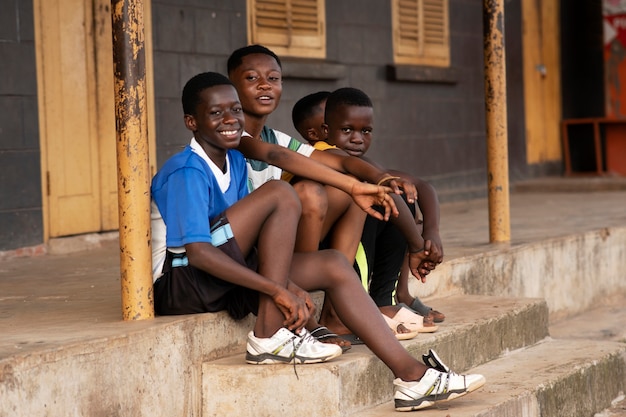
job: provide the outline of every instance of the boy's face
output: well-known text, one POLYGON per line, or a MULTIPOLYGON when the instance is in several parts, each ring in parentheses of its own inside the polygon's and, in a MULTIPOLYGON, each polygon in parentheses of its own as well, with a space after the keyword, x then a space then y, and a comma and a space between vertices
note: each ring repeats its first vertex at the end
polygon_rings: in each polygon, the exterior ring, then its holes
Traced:
POLYGON ((373 108, 351 105, 340 105, 336 111, 327 116, 325 127, 328 143, 336 146, 351 155, 357 157, 362 157, 367 151, 371 145, 373 125, 373 108))
POLYGON ((231 72, 229 76, 236 88, 240 98, 245 113, 257 116, 265 116, 270 114, 278 107, 282 92, 282 74, 281 69, 276 60, 269 55, 257 53, 245 56, 242 60, 242 64, 231 72))
POLYGON ((227 149, 236 148, 239 144, 244 125, 244 117, 242 107, 235 89, 232 85, 218 85, 205 89, 200 92, 201 101, 196 107, 194 115, 185 115, 185 123, 187 128, 193 132, 196 139, 205 150, 210 157, 216 153, 222 153, 227 149))

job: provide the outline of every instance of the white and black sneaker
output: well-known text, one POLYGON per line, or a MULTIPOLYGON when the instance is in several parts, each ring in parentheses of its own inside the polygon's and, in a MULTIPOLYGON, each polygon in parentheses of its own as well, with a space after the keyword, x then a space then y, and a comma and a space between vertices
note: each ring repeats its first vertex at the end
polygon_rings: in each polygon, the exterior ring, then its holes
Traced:
POLYGON ((435 403, 449 401, 467 394, 478 389, 484 385, 486 381, 484 376, 477 374, 463 375, 459 375, 452 372, 442 372, 430 367, 419 381, 406 382, 399 378, 394 379, 394 399, 396 411, 412 411, 422 409, 434 405, 435 403))
POLYGON ((248 334, 246 361, 251 364, 266 364, 289 363, 299 364, 318 363, 327 361, 342 355, 342 349, 338 345, 322 343, 315 339, 305 328, 298 335, 285 328, 280 328, 271 338, 257 338, 252 331, 248 334))

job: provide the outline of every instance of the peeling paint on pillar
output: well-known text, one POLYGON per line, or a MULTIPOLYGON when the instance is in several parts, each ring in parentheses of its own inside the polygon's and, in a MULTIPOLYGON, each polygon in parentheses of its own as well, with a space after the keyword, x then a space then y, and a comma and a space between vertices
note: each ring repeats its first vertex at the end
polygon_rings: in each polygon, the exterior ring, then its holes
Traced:
POLYGON ((150 172, 148 150, 145 45, 144 33, 143 0, 112 0, 112 10, 115 104, 117 140, 118 192, 119 205, 120 261, 123 320, 135 320, 154 318, 151 263, 150 208, 150 172))
POLYGON ((506 78, 504 30, 504 11, 503 0, 484 0, 483 7, 484 51, 486 127, 487 131, 487 148, 490 242, 505 242, 510 241, 510 218, 507 128, 506 78))

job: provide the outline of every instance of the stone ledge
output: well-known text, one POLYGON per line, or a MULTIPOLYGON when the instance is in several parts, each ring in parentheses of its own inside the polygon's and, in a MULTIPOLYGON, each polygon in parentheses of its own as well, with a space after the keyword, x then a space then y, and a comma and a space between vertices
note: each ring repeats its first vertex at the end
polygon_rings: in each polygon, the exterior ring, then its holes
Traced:
MULTIPOLYGON (((471 369, 468 373, 480 373, 486 377, 487 383, 483 388, 463 398, 445 404, 447 414, 456 417, 492 417, 513 416, 542 417, 591 416, 609 406, 614 398, 624 391, 626 372, 624 358, 626 345, 614 342, 582 340, 548 340, 531 347, 504 354, 501 358, 471 369)), ((388 402, 373 409, 355 414, 361 417, 376 417, 389 416, 393 411, 393 402, 388 402)), ((441 410, 433 408, 419 411, 419 417, 441 417, 441 410)))
MULTIPOLYGON (((246 365, 244 353, 204 363, 202 367, 202 416, 238 415, 242 417, 283 415, 286 409, 292 415, 339 417, 380 404, 391 398, 392 378, 391 372, 364 346, 355 346, 336 360, 323 364, 296 366, 297 378, 293 366, 279 365, 246 365), (246 396, 232 387, 245 387, 246 396)), ((427 352, 429 348, 435 349, 446 363, 454 369, 461 371, 499 357, 502 353, 536 343, 548 335, 547 323, 548 313, 544 300, 473 296, 457 296, 437 300, 446 313, 447 319, 435 334, 421 334, 413 340, 402 342, 408 351, 415 357, 427 352)))

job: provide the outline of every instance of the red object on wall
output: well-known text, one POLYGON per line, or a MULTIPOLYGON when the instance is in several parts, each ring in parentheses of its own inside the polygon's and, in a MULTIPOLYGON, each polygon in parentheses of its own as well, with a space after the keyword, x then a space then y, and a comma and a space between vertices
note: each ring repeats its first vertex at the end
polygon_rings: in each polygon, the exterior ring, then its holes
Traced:
MULTIPOLYGON (((626 175, 626 123, 609 123, 610 120, 626 121, 626 0, 603 0, 604 48, 605 83, 605 117, 598 123, 604 125, 600 146, 603 154, 604 167, 597 166, 599 172, 610 174, 626 175)), ((596 131, 595 136, 596 143, 600 140, 597 136, 600 132, 596 131)))
POLYGON ((611 174, 616 174, 626 176, 626 125, 617 124, 613 124, 607 127, 605 134, 606 141, 605 146, 606 171, 611 174))
POLYGON ((619 15, 604 16, 604 35, 605 39, 604 50, 605 80, 605 116, 608 118, 626 118, 626 76, 626 14, 617 14, 619 15))

